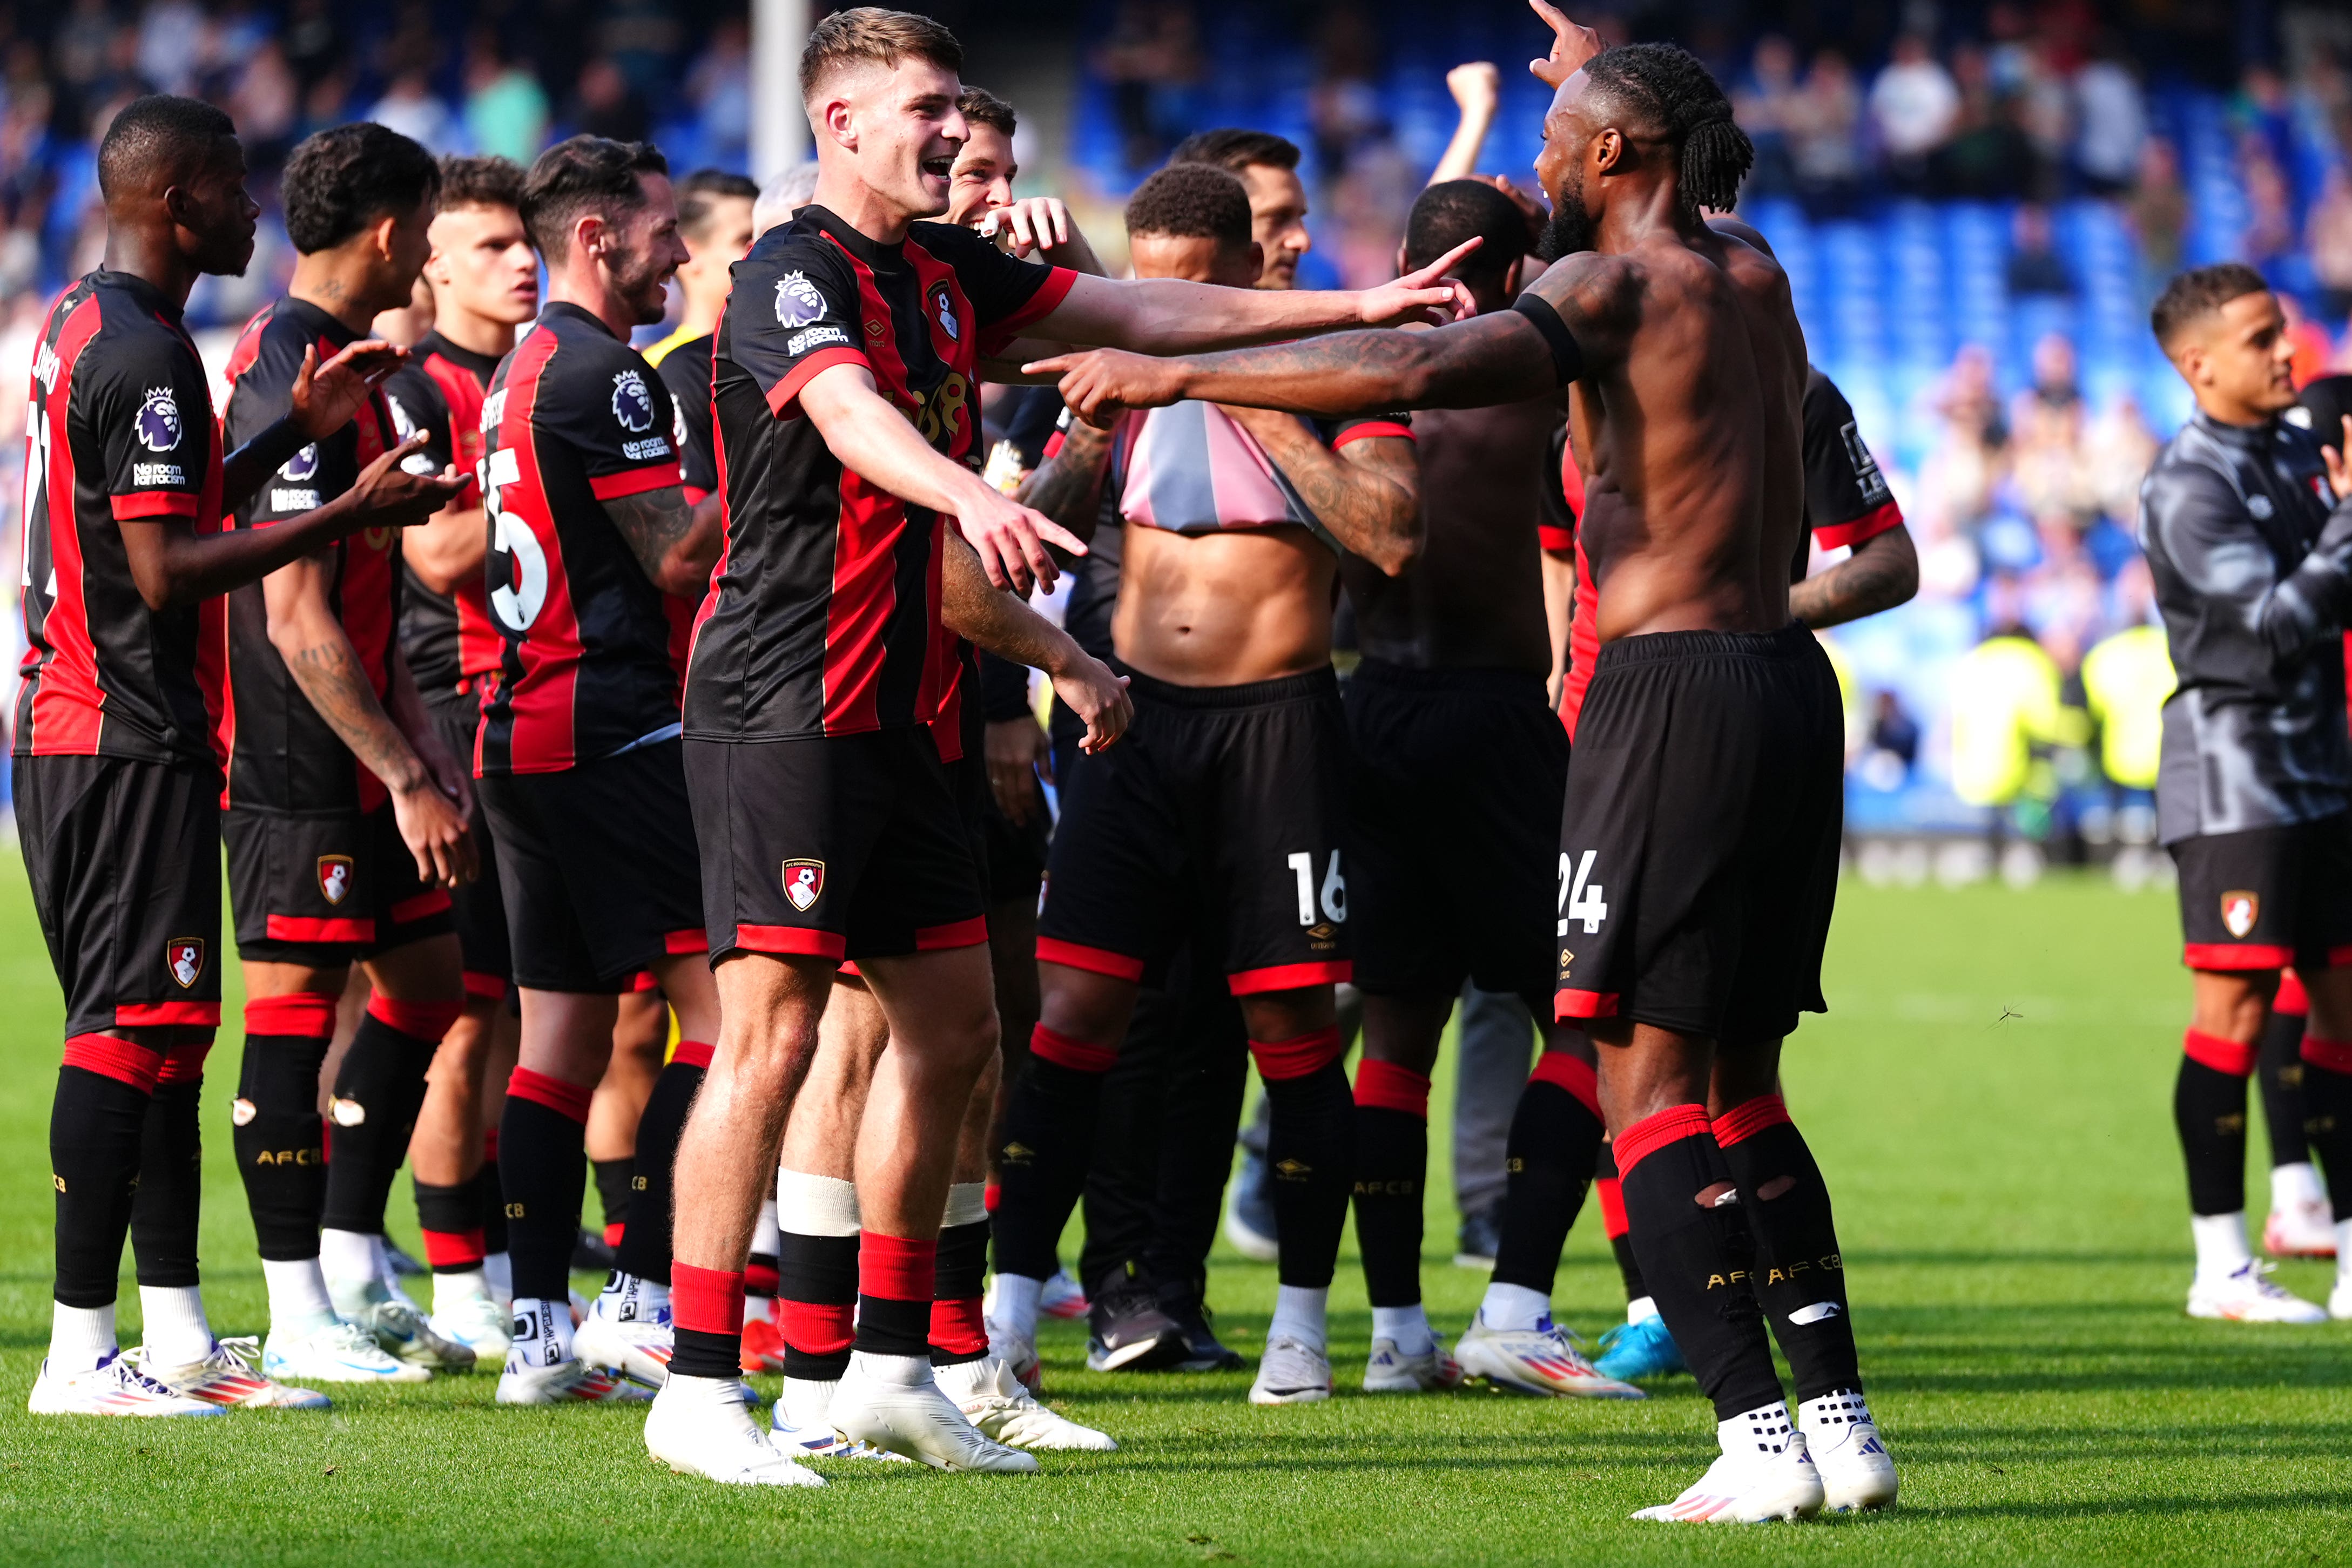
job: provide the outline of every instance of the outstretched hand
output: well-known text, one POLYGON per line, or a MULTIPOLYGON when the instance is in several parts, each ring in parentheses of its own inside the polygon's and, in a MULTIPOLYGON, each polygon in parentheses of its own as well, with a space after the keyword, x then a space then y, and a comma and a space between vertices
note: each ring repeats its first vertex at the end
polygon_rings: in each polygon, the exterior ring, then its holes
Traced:
POLYGON ((289 394, 289 417, 303 433, 315 440, 333 434, 352 420, 376 387, 398 370, 407 356, 403 349, 378 340, 359 340, 347 346, 320 366, 315 347, 308 347, 289 394))
POLYGON ((1528 0, 1532 9, 1553 30, 1554 37, 1549 56, 1530 62, 1530 72, 1555 90, 1603 48, 1598 34, 1592 29, 1574 23, 1560 10, 1547 0, 1528 0))
POLYGON ((1445 325, 1475 315, 1476 308, 1465 285, 1444 275, 1484 243, 1481 237, 1475 235, 1423 267, 1380 287, 1360 292, 1360 319, 1365 326, 1379 327, 1413 323, 1445 325))
POLYGON ((1022 367, 1026 374, 1060 376, 1059 392, 1064 402, 1083 422, 1108 431, 1120 413, 1130 408, 1164 406, 1181 400, 1183 395, 1181 371, 1173 361, 1113 350, 1093 350, 1032 362, 1022 367))
POLYGON ((2329 482, 2339 502, 2352 497, 2352 414, 2343 417, 2341 444, 2333 446, 2323 445, 2323 455, 2329 482))

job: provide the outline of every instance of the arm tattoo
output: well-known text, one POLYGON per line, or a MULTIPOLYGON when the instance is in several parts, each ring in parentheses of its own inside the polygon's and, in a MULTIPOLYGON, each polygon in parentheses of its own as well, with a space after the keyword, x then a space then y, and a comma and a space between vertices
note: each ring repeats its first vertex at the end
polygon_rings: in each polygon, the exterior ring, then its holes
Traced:
POLYGON ((326 639, 295 652, 286 664, 304 695, 363 765, 388 787, 396 790, 411 787, 421 766, 416 755, 387 715, 340 628, 326 639))
POLYGON ((1385 437, 1351 443, 1343 454, 1332 452, 1295 419, 1244 415, 1248 427, 1320 522, 1344 548, 1388 571, 1399 570, 1419 546, 1422 529, 1418 500, 1418 465, 1410 444, 1385 437))
POLYGON ((1075 421, 1065 434, 1061 449, 1034 470, 1016 498, 1084 539, 1090 539, 1099 516, 1097 503, 1111 444, 1110 434, 1075 421))
POLYGON ((1064 634, 1011 592, 993 588, 972 548, 950 527, 945 537, 940 612, 943 624, 978 647, 1002 659, 1050 672, 1058 666, 1056 640, 1064 634))
POLYGON ((1184 393, 1192 398, 1331 417, 1402 407, 1471 407, 1520 401, 1553 392, 1559 385, 1549 346, 1531 321, 1515 312, 1500 311, 1427 331, 1361 330, 1188 358, 1184 393))
POLYGON ((1817 630, 1849 622, 1905 603, 1916 593, 1917 582, 1916 557, 1906 532, 1897 544, 1895 530, 1868 539, 1844 561, 1790 587, 1790 608, 1794 618, 1817 630))
POLYGON ((664 580, 666 564, 676 546, 688 536, 694 524, 694 513, 685 501, 682 488, 674 486, 602 502, 604 509, 650 580, 659 587, 664 580))

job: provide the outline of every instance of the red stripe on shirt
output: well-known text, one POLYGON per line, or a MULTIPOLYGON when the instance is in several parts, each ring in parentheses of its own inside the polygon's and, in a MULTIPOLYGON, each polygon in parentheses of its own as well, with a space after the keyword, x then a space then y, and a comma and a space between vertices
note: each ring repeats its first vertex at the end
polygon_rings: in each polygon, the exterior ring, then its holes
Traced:
POLYGON ((681 471, 676 458, 611 475, 591 476, 590 491, 599 501, 621 498, 682 484, 681 471))

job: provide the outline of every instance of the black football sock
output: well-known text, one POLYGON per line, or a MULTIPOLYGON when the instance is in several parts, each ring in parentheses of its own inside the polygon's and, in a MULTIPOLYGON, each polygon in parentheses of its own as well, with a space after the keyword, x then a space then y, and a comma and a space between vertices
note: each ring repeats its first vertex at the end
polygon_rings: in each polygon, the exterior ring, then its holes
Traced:
POLYGON ((1346 1044, 1336 1025, 1281 1041, 1249 1041, 1264 1083, 1270 1112, 1267 1153, 1270 1195, 1276 1218, 1279 1284, 1295 1288, 1328 1289, 1332 1282, 1351 1188, 1355 1107, 1343 1063, 1346 1044))
POLYGON ((1359 1062, 1355 1087, 1353 1195, 1357 1233, 1370 1303, 1375 1307, 1409 1307, 1421 1302, 1420 1255, 1423 1235, 1423 1187, 1426 1176, 1429 1078, 1395 1063, 1368 1057, 1359 1062))
POLYGON ((2335 1220, 2339 1224, 2352 1219, 2352 1042, 2329 1041, 2306 1036, 2301 1046, 2304 1064, 2303 1092, 2307 1134, 2325 1168, 2335 1220))
POLYGON ((87 1034, 68 1040, 55 1092, 50 1130, 50 1150, 55 1194, 56 1301, 69 1307, 93 1309, 114 1303, 122 1247, 129 1228, 139 1179, 150 1095, 163 1060, 161 1053, 114 1037, 87 1034))
POLYGON ((1642 1261, 1643 1274, 1665 1325, 1722 1421, 1774 1405, 1783 1397, 1758 1302, 1750 1286, 1751 1244, 1745 1227, 1732 1223, 1729 1211, 1740 1199, 1703 1106, 1673 1106, 1621 1130, 1613 1140, 1633 1245, 1642 1261))
POLYGON ((854 1341, 858 1287, 860 1223, 854 1183, 846 1179, 784 1169, 776 1183, 779 1239, 776 1270, 776 1323, 784 1345, 785 1375, 789 1380, 835 1382, 846 1372, 854 1341))
POLYGON ((484 1160, 476 1179, 479 1199, 484 1254, 506 1254, 509 1248, 508 1225, 499 1149, 499 1126, 491 1125, 484 1134, 484 1160))
POLYGON ((233 1142, 248 1201, 259 1256, 265 1260, 297 1260, 318 1256, 320 1226, 327 1185, 322 1122, 317 1108, 320 1075, 334 1024, 336 999, 320 993, 248 999, 245 1009, 246 1034, 236 1100, 233 1107, 233 1142))
POLYGON ((672 1178, 677 1143, 710 1061, 713 1048, 705 1042, 682 1040, 658 1076, 641 1116, 636 1134, 635 1174, 625 1230, 616 1249, 615 1266, 620 1271, 665 1285, 669 1284, 674 1219, 672 1178))
POLYGON ((1617 1167, 1613 1155, 1613 1146, 1604 1138, 1598 1152, 1593 1191, 1601 1210, 1604 1229, 1620 1272, 1628 1304, 1645 1300, 1650 1295, 1641 1275, 1640 1264, 1630 1239, 1629 1226, 1617 1167))
POLYGON ((416 1180, 413 1183, 422 1239, 428 1266, 436 1274, 465 1272, 481 1269, 486 1251, 479 1176, 457 1184, 443 1186, 416 1180))
POLYGON ((2254 1069, 2258 1048, 2193 1030, 2187 1031, 2175 1094, 2176 1121, 2186 1161, 2192 1213, 2199 1216, 2228 1215, 2243 1211, 2248 1080, 2254 1069))
POLYGON ((1024 1278, 1049 1279, 1058 1270, 1057 1242, 1085 1186, 1105 1076, 1116 1057, 1115 1051, 1063 1036, 1041 1023, 1032 1031, 1030 1065, 1011 1096, 997 1156, 1000 1198, 992 1221, 997 1271, 1024 1278))
POLYGON ((391 1186, 403 1162, 425 1094, 426 1076, 440 1040, 461 1011, 462 1002, 398 1001, 379 993, 372 997, 336 1074, 331 1111, 334 1124, 321 1217, 326 1228, 365 1234, 382 1234, 391 1186))
POLYGON ((1603 1139, 1593 1067, 1566 1051, 1543 1052, 1517 1102, 1507 1145, 1507 1185, 1492 1281, 1550 1295, 1566 1238, 1581 1208, 1603 1139))
POLYGON ((2305 1112, 2303 1092, 2305 1066, 2301 1051, 2306 1023, 2305 1012, 2274 1007, 2265 1024, 2259 1049, 2258 1075, 2273 1166, 2307 1163, 2312 1159, 2310 1142, 2305 1131, 2305 1112))
POLYGON ((858 1237, 859 1257, 855 1350, 868 1355, 929 1358, 930 1352, 929 1337, 936 1284, 937 1238, 898 1238, 868 1230, 858 1237))
POLYGON ((951 1190, 948 1213, 935 1249, 935 1274, 928 1338, 930 1356, 935 1366, 951 1365, 982 1359, 990 1348, 982 1309, 991 1228, 986 1215, 967 1218, 964 1208, 979 1207, 979 1184, 961 1184, 951 1190))
POLYGON ((1787 1363, 1799 1401, 1862 1388, 1842 1260, 1825 1183, 1806 1143, 1790 1120, 1780 1094, 1751 1099, 1714 1119, 1714 1133, 1735 1180, 1756 1249, 1753 1289, 1787 1363))
POLYGON ((131 1212, 131 1235, 139 1284, 147 1287, 195 1287, 199 1282, 198 1256, 202 1186, 201 1101, 204 1061, 211 1041, 175 1044, 166 1054, 144 1118, 139 1183, 131 1212))
POLYGON ((584 1133, 593 1090, 517 1066, 510 1080, 500 1126, 499 1162, 507 1211, 513 1295, 560 1304, 568 1300, 570 1261, 574 1249, 585 1186, 584 1133))
POLYGON ((603 1216, 602 1233, 607 1246, 617 1249, 625 1233, 636 1177, 636 1161, 634 1155, 615 1158, 591 1161, 592 1178, 599 1196, 603 1216))

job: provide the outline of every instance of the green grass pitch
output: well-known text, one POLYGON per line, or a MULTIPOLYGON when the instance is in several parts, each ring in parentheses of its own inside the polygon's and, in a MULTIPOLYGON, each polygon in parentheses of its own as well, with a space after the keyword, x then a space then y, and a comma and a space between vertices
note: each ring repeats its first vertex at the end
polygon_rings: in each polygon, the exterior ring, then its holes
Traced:
MULTIPOLYGON (((751 1494, 672 1475, 646 1458, 635 1409, 499 1410, 485 1375, 407 1392, 341 1395, 330 1415, 254 1414, 194 1424, 32 1418, 22 1406, 47 1338, 50 1205, 43 1159, 60 1008, 12 853, 0 876, 0 1559, 14 1563, 861 1563, 1743 1562, 2320 1563, 2352 1557, 2352 1323, 2299 1330, 2192 1322, 2179 1312, 2189 1263, 2168 1096, 2186 996, 2170 900, 2062 882, 2032 892, 1845 889, 1831 954, 1830 1016, 1808 1022, 1789 1052, 1788 1094, 1835 1188, 1869 1391, 1904 1472, 1903 1508, 1892 1516, 1745 1530, 1633 1524, 1629 1511, 1670 1497, 1707 1462, 1712 1420, 1685 1378, 1641 1404, 1588 1406, 1490 1395, 1371 1398, 1349 1391, 1368 1347, 1370 1317, 1351 1254, 1343 1259, 1332 1320, 1343 1394, 1326 1406, 1259 1411, 1244 1403, 1247 1376, 1090 1376, 1076 1324, 1047 1327, 1048 1396, 1123 1441, 1115 1456, 1045 1456, 1040 1477, 982 1479, 834 1462, 829 1490, 751 1494)), ((205 1288, 222 1333, 261 1328, 264 1293, 226 1135, 236 1049, 232 1027, 209 1072, 205 1288)), ((1571 1240, 1556 1304, 1588 1336, 1618 1318, 1619 1283, 1590 1207, 1571 1240)), ((1273 1300, 1273 1270, 1219 1255, 1212 1294, 1233 1343, 1255 1351, 1273 1300)), ((1458 1333, 1484 1281, 1448 1264, 1453 1226, 1436 1171, 1425 1274, 1433 1320, 1458 1333)), ((2326 1291, 2324 1265, 2290 1264, 2280 1277, 2305 1295, 2326 1291)), ((415 1242, 405 1180, 393 1206, 395 1232, 415 1242)), ((124 1338, 136 1339, 136 1297, 125 1270, 124 1338)))

